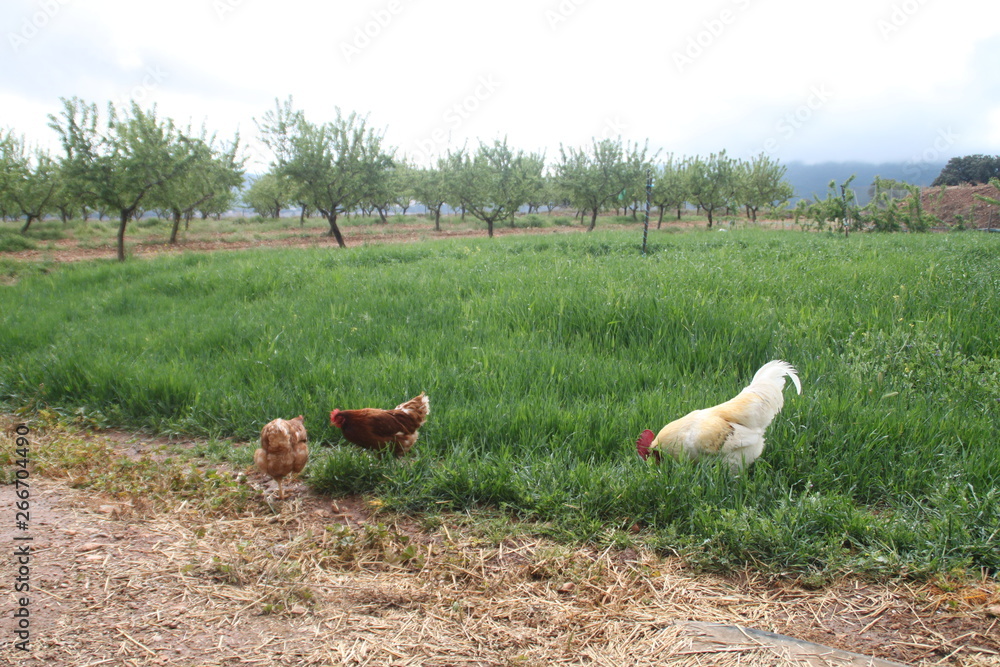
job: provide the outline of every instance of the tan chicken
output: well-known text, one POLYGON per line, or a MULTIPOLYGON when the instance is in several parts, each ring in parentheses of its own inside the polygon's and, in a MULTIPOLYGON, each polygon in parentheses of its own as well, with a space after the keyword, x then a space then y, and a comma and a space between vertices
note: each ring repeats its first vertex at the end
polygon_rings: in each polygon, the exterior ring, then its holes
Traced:
POLYGON ((418 430, 423 424, 429 412, 429 399, 425 393, 421 394, 391 410, 368 408, 349 410, 334 409, 330 414, 331 424, 341 429, 345 439, 364 448, 375 450, 391 449, 397 457, 405 453, 415 444, 419 434, 418 430))
POLYGON ((707 409, 695 410, 663 427, 657 435, 646 429, 637 440, 637 451, 644 460, 652 454, 657 462, 663 453, 676 458, 718 457, 726 460, 735 471, 755 461, 763 452, 765 430, 783 406, 784 376, 789 377, 800 395, 801 385, 796 370, 789 364, 780 360, 773 360, 762 366, 754 376, 750 384, 731 400, 707 409))
POLYGON ((259 471, 272 477, 278 484, 279 498, 284 499, 283 480, 289 474, 302 472, 308 459, 307 431, 304 426, 302 414, 292 420, 276 419, 265 425, 261 432, 261 447, 256 450, 254 460, 259 471))

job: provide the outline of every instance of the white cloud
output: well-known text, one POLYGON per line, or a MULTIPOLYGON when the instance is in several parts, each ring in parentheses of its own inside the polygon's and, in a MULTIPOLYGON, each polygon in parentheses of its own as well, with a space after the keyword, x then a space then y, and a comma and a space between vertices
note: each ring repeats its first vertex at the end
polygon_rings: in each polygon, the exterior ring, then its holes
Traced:
MULTIPOLYGON (((292 1, 278 5, 251 0, 180 0, 166 5, 119 0, 43 0, 59 8, 21 49, 0 48, 2 124, 42 140, 51 135, 44 117, 59 110, 59 97, 76 95, 100 103, 138 94, 180 123, 203 123, 226 138, 239 129, 247 142, 257 132, 252 120, 289 95, 316 121, 333 117, 334 107, 366 113, 392 143, 409 152, 440 130, 451 135, 431 142, 436 149, 507 135, 513 144, 557 158, 559 143, 579 145, 611 131, 677 154, 725 149, 738 156, 758 153, 768 139, 781 139, 775 154, 785 160, 904 159, 926 147, 940 129, 950 127, 962 138, 955 150, 1000 153, 995 119, 982 111, 1000 106, 1000 87, 992 70, 998 53, 995 8, 975 0, 956 0, 946 6, 926 0, 848 0, 835 6, 786 0, 719 0, 703 5, 599 0, 512 0, 500 5, 441 0, 371 0, 350 4, 292 1), (500 82, 487 97, 475 96, 483 76, 500 82), (833 93, 816 109, 809 105, 817 86, 833 93), (678 69, 678 52, 693 61, 678 69)), ((34 16, 44 1, 12 0, 0 8, 0 24, 17 28, 34 16)))

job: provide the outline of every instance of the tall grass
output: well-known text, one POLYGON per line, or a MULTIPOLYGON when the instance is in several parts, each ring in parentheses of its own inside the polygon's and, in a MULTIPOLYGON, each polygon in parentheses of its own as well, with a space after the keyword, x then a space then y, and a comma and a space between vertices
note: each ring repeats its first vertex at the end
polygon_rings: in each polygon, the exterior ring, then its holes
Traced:
POLYGON ((997 568, 1000 563, 1000 442, 995 436, 1000 426, 1000 243, 979 235, 830 236, 752 231, 653 235, 648 257, 639 256, 635 235, 622 233, 449 241, 383 247, 184 255, 141 261, 71 266, 0 289, 0 395, 10 405, 46 404, 108 422, 153 430, 252 439, 272 417, 304 414, 313 444, 342 442, 326 417, 333 407, 392 406, 424 390, 431 396, 432 412, 413 457, 397 462, 350 449, 315 447, 310 478, 321 491, 377 493, 389 506, 404 510, 498 508, 578 539, 618 542, 637 524, 648 542, 713 566, 754 563, 766 568, 825 573, 843 570, 917 574, 957 568, 997 568), (669 462, 658 468, 638 460, 633 447, 637 432, 734 396, 762 363, 782 357, 801 370, 803 396, 787 392, 785 409, 768 430, 768 447, 751 469, 735 478, 722 467, 669 462))

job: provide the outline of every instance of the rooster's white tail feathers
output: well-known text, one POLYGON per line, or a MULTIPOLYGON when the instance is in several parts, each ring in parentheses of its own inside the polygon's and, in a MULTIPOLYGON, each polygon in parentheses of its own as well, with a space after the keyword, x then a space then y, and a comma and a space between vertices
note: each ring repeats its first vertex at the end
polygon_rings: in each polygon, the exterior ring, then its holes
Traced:
POLYGON ((801 384, 795 368, 790 364, 781 360, 772 360, 761 367, 756 373, 753 378, 750 386, 761 384, 773 384, 780 392, 784 387, 784 377, 788 376, 794 385, 798 394, 801 394, 801 384))

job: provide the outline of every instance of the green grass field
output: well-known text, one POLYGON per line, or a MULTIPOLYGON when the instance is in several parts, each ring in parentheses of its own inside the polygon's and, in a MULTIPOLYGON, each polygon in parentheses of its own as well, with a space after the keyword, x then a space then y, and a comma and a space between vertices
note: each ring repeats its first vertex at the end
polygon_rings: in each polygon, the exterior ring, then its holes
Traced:
POLYGON ((439 241, 391 246, 178 255, 147 260, 69 265, 0 288, 0 398, 11 408, 44 406, 91 423, 215 437, 212 453, 248 465, 250 449, 229 449, 224 439, 253 440, 269 418, 304 414, 313 446, 308 478, 316 488, 334 494, 361 492, 378 496, 387 507, 408 512, 477 511, 534 522, 535 529, 560 537, 624 546, 638 540, 710 567, 745 566, 825 577, 843 571, 913 576, 956 569, 998 571, 1000 555, 1000 239, 984 234, 835 236, 792 232, 743 231, 651 234, 649 256, 638 253, 639 232, 600 231, 590 234, 439 241), (803 395, 786 388, 786 406, 768 431, 768 448, 750 470, 734 478, 724 467, 668 462, 658 468, 640 461, 633 445, 638 432, 734 396, 762 363, 782 357, 801 371, 803 395), (345 447, 327 419, 331 408, 390 407, 424 390, 433 408, 413 457, 395 461, 345 447))

